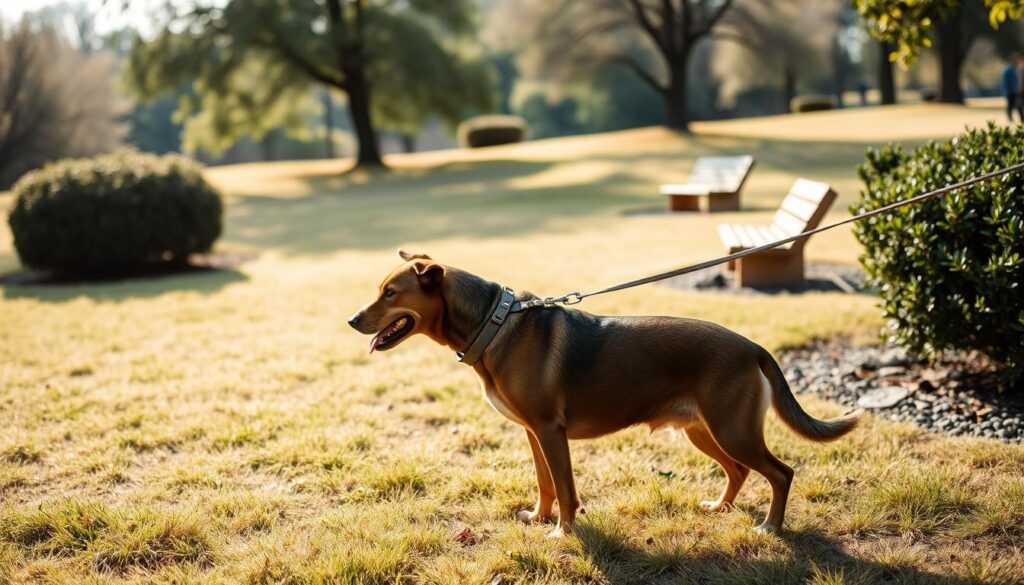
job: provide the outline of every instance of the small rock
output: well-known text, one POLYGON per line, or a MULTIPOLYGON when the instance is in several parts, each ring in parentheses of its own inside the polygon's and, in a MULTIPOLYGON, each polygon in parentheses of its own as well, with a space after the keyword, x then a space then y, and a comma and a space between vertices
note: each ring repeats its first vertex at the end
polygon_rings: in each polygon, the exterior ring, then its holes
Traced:
POLYGON ((859 407, 871 409, 882 409, 894 406, 907 397, 909 393, 907 389, 897 386, 885 386, 868 392, 861 396, 857 402, 859 407))
POLYGON ((888 367, 883 367, 877 370, 877 377, 881 378, 894 377, 904 375, 906 372, 906 368, 899 366, 886 366, 888 367))
POLYGON ((900 366, 906 367, 911 363, 904 349, 896 347, 886 351, 878 358, 878 367, 880 368, 900 366))

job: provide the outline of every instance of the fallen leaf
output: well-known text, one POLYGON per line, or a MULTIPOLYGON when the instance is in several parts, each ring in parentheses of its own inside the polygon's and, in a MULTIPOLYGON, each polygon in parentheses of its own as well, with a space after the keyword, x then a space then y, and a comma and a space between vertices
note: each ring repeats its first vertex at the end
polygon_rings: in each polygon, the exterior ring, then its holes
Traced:
POLYGON ((464 529, 457 533, 454 539, 455 541, 464 546, 471 546, 477 543, 478 541, 471 528, 466 526, 464 529))

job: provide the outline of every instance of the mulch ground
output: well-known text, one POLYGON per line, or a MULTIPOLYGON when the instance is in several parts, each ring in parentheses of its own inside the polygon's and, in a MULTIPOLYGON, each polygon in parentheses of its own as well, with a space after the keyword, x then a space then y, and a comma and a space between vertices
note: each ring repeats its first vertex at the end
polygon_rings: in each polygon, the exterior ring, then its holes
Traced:
POLYGON ((1024 441, 1024 388, 1011 389, 1003 386, 994 367, 985 356, 977 352, 948 352, 934 363, 915 359, 899 348, 886 345, 856 347, 847 339, 831 339, 780 352, 779 360, 795 393, 810 393, 837 401, 852 408, 864 408, 891 419, 912 422, 930 431, 957 436, 981 436, 1012 442, 1024 441))

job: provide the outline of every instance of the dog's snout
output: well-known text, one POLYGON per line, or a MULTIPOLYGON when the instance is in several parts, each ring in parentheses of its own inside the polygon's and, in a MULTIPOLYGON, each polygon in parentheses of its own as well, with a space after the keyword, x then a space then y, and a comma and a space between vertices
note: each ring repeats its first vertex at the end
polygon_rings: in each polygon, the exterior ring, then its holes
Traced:
POLYGON ((362 318, 362 314, 357 312, 350 317, 347 322, 352 327, 357 329, 360 323, 362 318))

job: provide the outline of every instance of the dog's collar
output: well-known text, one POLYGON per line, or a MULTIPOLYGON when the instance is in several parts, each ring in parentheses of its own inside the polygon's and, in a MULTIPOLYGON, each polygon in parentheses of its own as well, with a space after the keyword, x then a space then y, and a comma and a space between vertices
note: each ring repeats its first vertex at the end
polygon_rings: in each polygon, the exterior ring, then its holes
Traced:
POLYGON ((515 294, 513 290, 507 287, 502 287, 502 291, 490 316, 465 351, 456 353, 458 361, 471 366, 478 362, 485 350, 503 325, 509 313, 521 311, 521 303, 515 301, 515 294))

